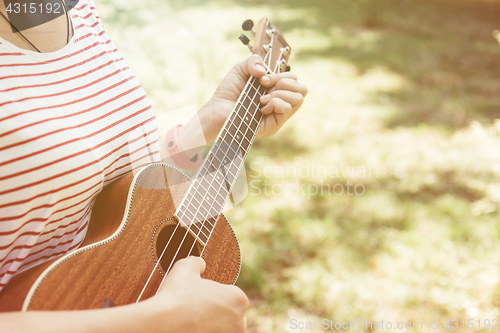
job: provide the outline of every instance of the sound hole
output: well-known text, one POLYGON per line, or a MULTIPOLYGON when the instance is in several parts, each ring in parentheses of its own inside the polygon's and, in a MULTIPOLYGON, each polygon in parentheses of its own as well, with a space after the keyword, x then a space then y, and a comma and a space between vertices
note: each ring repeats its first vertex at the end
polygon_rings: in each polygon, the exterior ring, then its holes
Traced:
POLYGON ((168 247, 163 256, 160 263, 161 266, 165 272, 169 269, 171 263, 187 257, 189 255, 200 256, 199 246, 198 242, 193 246, 195 239, 186 229, 180 226, 176 228, 176 225, 168 225, 159 232, 156 244, 156 258, 159 259, 168 242, 168 247))

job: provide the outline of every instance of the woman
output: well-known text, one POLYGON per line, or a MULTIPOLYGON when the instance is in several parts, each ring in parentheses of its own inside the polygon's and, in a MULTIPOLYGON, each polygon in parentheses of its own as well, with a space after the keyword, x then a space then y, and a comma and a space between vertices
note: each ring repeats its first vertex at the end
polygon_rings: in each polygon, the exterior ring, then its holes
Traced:
MULTIPOLYGON (((132 170, 147 155, 151 161, 160 161, 160 147, 154 114, 142 88, 107 35, 92 0, 81 0, 74 8, 50 22, 19 32, 13 32, 3 1, 0 5, 0 109, 0 288, 5 287, 11 278, 21 271, 63 254, 79 246, 84 237, 93 200, 103 187, 132 170), (139 141, 139 147, 131 146, 139 141)), ((249 301, 239 288, 220 284, 199 277, 205 266, 203 259, 192 257, 179 261, 170 272, 157 296, 136 304, 101 310, 56 312, 0 313, 0 332, 241 332, 245 330, 244 315, 249 301)), ((192 147, 202 134, 210 142, 215 138, 233 107, 249 76, 259 77, 261 83, 271 90, 260 99, 264 116, 259 135, 273 135, 301 105, 308 89, 291 73, 265 75, 262 57, 253 55, 235 66, 221 83, 214 95, 198 112, 204 133, 194 132, 193 121, 180 128, 177 136, 179 147, 192 147)), ((181 164, 189 164, 192 153, 177 162, 181 164)))

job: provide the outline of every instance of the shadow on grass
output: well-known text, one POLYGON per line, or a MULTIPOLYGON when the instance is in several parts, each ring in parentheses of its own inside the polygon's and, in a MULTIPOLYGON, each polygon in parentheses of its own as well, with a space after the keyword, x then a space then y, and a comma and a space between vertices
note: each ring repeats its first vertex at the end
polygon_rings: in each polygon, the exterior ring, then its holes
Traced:
MULTIPOLYGON (((450 207, 461 202, 472 203, 485 197, 485 192, 463 182, 463 176, 452 170, 439 172, 435 175, 436 181, 430 184, 425 184, 411 192, 406 185, 400 186, 401 179, 391 176, 364 184, 367 192, 357 197, 351 190, 351 195, 337 195, 331 191, 335 185, 348 183, 346 179, 336 179, 333 184, 318 183, 308 180, 302 180, 303 182, 325 188, 325 194, 318 193, 310 196, 310 199, 300 206, 299 211, 276 209, 271 220, 275 228, 254 236, 271 248, 265 253, 280 253, 274 258, 268 258, 270 263, 284 261, 283 266, 287 267, 292 264, 287 262, 287 252, 295 248, 301 248, 300 260, 308 260, 322 252, 320 248, 334 244, 342 246, 352 254, 355 263, 362 269, 368 269, 372 258, 385 250, 386 236, 387 230, 407 231, 414 227, 414 212, 410 207, 433 206, 436 213, 448 216, 453 219, 466 218, 461 210, 450 211, 442 201, 449 197, 455 200, 450 207), (301 239, 300 233, 295 233, 293 225, 295 220, 299 226, 304 221, 322 221, 326 233, 331 232, 332 228, 341 232, 337 234, 330 234, 321 241, 308 243, 301 239)), ((468 205, 464 209, 469 210, 468 205)))
MULTIPOLYGON (((430 184, 425 184, 416 191, 411 191, 407 189, 403 190, 397 191, 397 195, 401 200, 410 202, 418 202, 426 204, 430 204, 440 197, 446 195, 453 195, 453 196, 464 200, 471 203, 481 199, 485 196, 484 191, 465 185, 462 180, 463 176, 456 173, 456 171, 442 171, 437 174, 437 182, 430 184)), ((392 182, 396 183, 400 180, 393 179, 392 182)))
MULTIPOLYGON (((453 241, 466 243, 472 247, 481 243, 475 231, 477 221, 470 210, 470 204, 485 197, 485 193, 472 186, 465 184, 461 175, 454 171, 443 171, 436 174, 436 182, 422 186, 413 192, 409 191, 407 186, 400 186, 401 179, 391 176, 379 178, 375 181, 365 184, 366 192, 363 196, 333 195, 313 195, 305 204, 292 208, 277 208, 270 218, 271 228, 264 230, 256 229, 250 234, 244 236, 250 239, 258 240, 259 246, 254 247, 255 252, 251 262, 245 262, 238 284, 256 299, 265 297, 279 312, 292 304, 302 307, 309 307, 313 304, 321 304, 321 293, 311 296, 319 299, 307 299, 307 303, 289 289, 294 276, 286 273, 289 268, 298 267, 313 262, 325 267, 329 267, 331 257, 341 253, 350 263, 350 270, 369 271, 373 269, 379 255, 384 252, 390 255, 394 250, 391 245, 397 235, 404 234, 417 227, 417 217, 428 211, 431 223, 444 224, 453 241), (321 230, 315 237, 311 237, 306 231, 321 230)), ((329 310, 319 307, 312 310, 320 314, 329 310)), ((335 183, 345 183, 346 179, 338 179, 335 183)), ((326 185, 318 182, 317 186, 326 185)))

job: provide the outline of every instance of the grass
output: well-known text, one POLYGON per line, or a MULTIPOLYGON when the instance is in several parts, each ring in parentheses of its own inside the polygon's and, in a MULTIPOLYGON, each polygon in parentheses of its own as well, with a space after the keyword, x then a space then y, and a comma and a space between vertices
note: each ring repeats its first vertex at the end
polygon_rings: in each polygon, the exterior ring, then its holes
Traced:
MULTIPOLYGON (((267 15, 280 27, 293 48, 291 66, 310 91, 302 108, 275 137, 257 140, 247 162, 249 194, 243 203, 227 213, 240 239, 244 264, 238 283, 248 294, 252 304, 247 316, 250 332, 300 332, 289 327, 290 320, 306 321, 364 319, 369 321, 424 322, 423 333, 429 320, 499 319, 500 180, 500 94, 500 47, 490 34, 500 26, 497 20, 500 8, 494 1, 468 0, 387 0, 233 1, 170 0, 124 1, 98 1, 98 7, 109 34, 141 81, 158 115, 192 104, 202 106, 231 66, 249 54, 238 40, 241 22, 267 15), (363 195, 352 194, 355 184, 359 192, 363 195), (352 196, 346 193, 349 181, 352 196)), ((481 332, 477 325, 474 329, 458 329, 454 332, 481 332)), ((441 326, 436 332, 449 331, 441 326)), ((322 332, 316 329, 301 332, 322 332)))

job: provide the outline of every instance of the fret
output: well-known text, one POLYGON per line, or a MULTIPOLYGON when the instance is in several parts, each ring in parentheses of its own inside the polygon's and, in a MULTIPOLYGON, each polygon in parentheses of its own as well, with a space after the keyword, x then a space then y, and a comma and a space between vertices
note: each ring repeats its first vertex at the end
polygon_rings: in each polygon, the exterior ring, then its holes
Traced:
MULTIPOLYGON (((194 200, 195 199, 197 201, 198 205, 201 205, 205 210, 210 213, 208 210, 207 211, 205 206, 202 205, 205 203, 210 201, 207 201, 206 195, 203 197, 200 196, 201 200, 200 200, 195 196, 194 200)), ((221 203, 213 199, 211 201, 217 203, 221 208, 221 203)), ((210 205, 213 206, 213 204, 210 205)), ((198 192, 197 189, 196 191, 198 192)), ((205 193, 207 193, 206 191, 205 193)))
MULTIPOLYGON (((227 148, 222 148, 218 149, 218 151, 214 156, 218 161, 221 168, 226 166, 233 162, 237 155, 237 151, 236 151, 230 147, 232 146, 228 145, 225 144, 221 146, 227 146, 227 148), (232 153, 230 153, 230 149, 232 153)), ((225 174, 222 175, 225 176, 225 174)))
POLYGON ((238 119, 237 126, 238 130, 243 133, 242 129, 243 130, 245 130, 249 128, 249 124, 242 120, 240 116, 238 114, 238 119))
MULTIPOLYGON (((240 130, 235 128, 234 133, 229 132, 228 133, 234 141, 241 139, 241 135, 243 135, 243 138, 248 141, 249 144, 250 142, 250 141, 240 130), (238 132, 241 134, 235 134, 236 132, 238 132), (236 135, 236 139, 235 136, 235 135, 236 135)), ((232 149, 230 144, 229 148, 233 151, 236 151, 233 148, 232 149)), ((242 146, 240 145, 243 143, 238 143, 238 148, 242 146)))
MULTIPOLYGON (((214 165, 213 165, 212 161, 208 160, 208 164, 212 166, 213 170, 208 170, 208 168, 206 172, 211 173, 216 171, 217 169, 218 168, 214 165)), ((220 183, 219 185, 221 185, 220 183)))
MULTIPOLYGON (((214 196, 216 200, 222 207, 224 204, 224 202, 227 190, 226 187, 221 184, 217 187, 210 186, 208 189, 208 192, 212 194, 213 198, 214 196), (220 201, 221 199, 222 203, 220 201)), ((223 178, 219 175, 216 175, 221 178, 223 178)))
MULTIPOLYGON (((233 124, 233 126, 232 124, 228 133, 230 134, 234 141, 239 142, 238 140, 241 140, 241 136, 239 135, 241 134, 244 137, 242 138, 248 141, 248 142, 252 141, 246 137, 246 134, 241 131, 241 126, 238 126, 238 127, 233 124), (235 133, 239 132, 240 134, 237 134, 235 133), (235 134, 236 136, 236 138, 235 139, 235 134)), ((227 132, 227 129, 223 129, 226 130, 227 132)))
POLYGON ((245 151, 245 155, 248 152, 249 148, 249 147, 251 144, 251 142, 243 142, 242 145, 242 149, 246 150, 245 151))
POLYGON ((244 113, 252 113, 259 107, 251 98, 248 98, 244 99, 243 103, 241 102, 238 103, 241 109, 238 111, 243 111, 241 110, 247 111, 244 113))
MULTIPOLYGON (((256 103, 255 104, 254 98, 251 98, 245 91, 245 93, 247 96, 247 100, 251 100, 250 101, 249 105, 251 103, 253 107, 254 105, 256 109, 257 108, 260 106, 256 103)), ((259 99, 257 100, 260 105, 260 100, 259 99)))
MULTIPOLYGON (((185 211, 185 215, 186 215, 193 220, 197 213, 193 213, 193 211, 189 208, 192 207, 196 211, 195 207, 193 203, 193 199, 199 204, 197 205, 201 205, 203 200, 200 200, 201 196, 197 197, 191 194, 187 199, 191 199, 189 204, 184 204, 181 208, 185 211)), ((219 200, 219 198, 216 199, 211 195, 215 200, 212 201, 216 203, 217 203, 219 207, 219 208, 223 208, 223 203, 225 199, 220 193, 217 193, 221 200, 219 200)), ((228 194, 228 192, 224 189, 225 193, 228 194)))
MULTIPOLYGON (((210 218, 209 218, 204 221, 204 224, 207 223, 213 228, 214 227, 214 223, 211 223, 214 221, 214 217, 210 218)), ((209 229, 206 227, 205 227, 205 228, 209 229)))
POLYGON ((189 206, 188 206, 184 208, 184 214, 189 218, 194 219, 194 218, 196 215, 196 213, 193 213, 189 208, 189 206))
MULTIPOLYGON (((210 205, 211 206, 207 209, 204 204, 199 204, 198 208, 199 207, 203 209, 205 213, 199 210, 194 215, 190 209, 189 211, 184 214, 181 215, 186 216, 190 219, 190 223, 183 223, 187 226, 192 225, 190 224, 202 222, 208 218, 214 217, 219 215, 218 209, 210 205)), ((208 231, 209 232, 211 231, 206 225, 205 227, 208 231)))
MULTIPOLYGON (((200 222, 200 220, 202 217, 201 215, 200 218, 198 218, 199 214, 199 212, 196 212, 196 214, 193 214, 191 210, 188 209, 188 211, 190 215, 186 214, 185 215, 189 217, 191 220, 190 224, 183 223, 187 226, 191 226, 189 225, 200 222)), ((205 227, 208 231, 209 234, 211 230, 205 227)))
MULTIPOLYGON (((217 171, 215 172, 222 172, 224 162, 220 159, 224 159, 224 157, 220 156, 222 158, 219 158, 219 156, 215 155, 214 154, 214 158, 218 161, 216 162, 217 166, 217 171)), ((223 173, 222 178, 225 179, 225 175, 223 173)), ((221 187, 224 186, 224 185, 223 185, 219 183, 221 187)), ((220 176, 218 173, 217 176, 220 176)), ((226 162, 227 164, 227 159, 226 162)), ((228 184, 224 184, 226 185, 228 184)))
MULTIPOLYGON (((188 226, 183 220, 179 220, 190 232, 195 238, 200 240, 204 245, 208 239, 209 235, 211 234, 211 230, 209 229, 205 227, 205 229, 207 229, 207 233, 203 232, 201 228, 195 225, 196 223, 191 222, 188 226), (198 230, 192 230, 194 226, 198 230)), ((201 227, 205 226, 202 223, 201 227)))
POLYGON ((199 233, 192 229, 195 227, 199 230, 200 230, 198 227, 199 224, 204 225, 207 223, 211 225, 212 226, 212 230, 216 223, 216 218, 210 218, 203 222, 197 222, 196 224, 192 224, 190 228, 189 229, 192 234, 194 233, 197 237, 203 244, 204 247, 209 238, 211 234, 210 232, 208 236, 207 235, 199 233))
POLYGON ((234 159, 233 159, 228 163, 224 165, 224 169, 225 171, 224 175, 227 177, 230 174, 231 176, 235 177, 236 173, 235 171, 231 172, 231 167, 237 163, 236 161, 240 162, 238 161, 240 160, 236 160, 236 156, 237 158, 238 156, 237 154, 234 159), (228 171, 229 173, 228 175, 228 171))
POLYGON ((193 195, 193 199, 197 201, 199 205, 203 201, 203 197, 196 189, 193 195))
MULTIPOLYGON (((203 185, 199 185, 204 189, 204 194, 207 193, 218 203, 220 207, 223 207, 223 202, 222 204, 219 200, 219 198, 223 200, 221 201, 224 201, 224 193, 221 194, 220 191, 217 191, 209 186, 203 187, 203 185)), ((228 191, 221 185, 221 187, 220 188, 224 190, 224 192, 228 191)), ((208 182, 205 178, 203 181, 208 183, 208 182)), ((197 188, 196 191, 198 190, 197 188)))
MULTIPOLYGON (((191 224, 188 229, 189 232, 194 236, 195 236, 195 239, 198 239, 202 244, 202 246, 205 246, 209 238, 210 237, 201 232, 197 231, 201 229, 199 228, 195 225, 200 223, 195 223, 197 224, 191 224), (192 229, 196 227, 197 230, 194 230, 192 229)), ((209 232, 209 236, 211 233, 212 232, 209 232)))
POLYGON ((210 236, 211 232, 211 228, 207 228, 205 227, 204 222, 198 222, 191 224, 189 227, 189 231, 193 234, 204 243, 206 243, 206 242, 210 236), (201 231, 203 229, 201 228, 205 228, 207 231, 208 229, 208 234, 205 233, 201 231))
MULTIPOLYGON (((251 121, 248 115, 243 115, 243 116, 238 113, 236 113, 236 116, 241 120, 238 122, 242 121, 240 122, 244 123, 247 128, 250 128, 250 121, 251 121)), ((254 131, 251 132, 255 133, 254 131)))
MULTIPOLYGON (((205 216, 204 215, 202 211, 197 210, 196 215, 195 213, 194 217, 190 217, 191 220, 187 224, 183 221, 181 221, 186 227, 190 227, 193 225, 202 223, 199 227, 197 225, 198 231, 202 232, 207 236, 210 234, 211 230, 207 225, 203 224, 203 223, 209 216, 205 216), (207 232, 205 234, 202 230, 202 228, 205 228, 207 232)), ((201 208, 205 207, 199 206, 197 207, 201 208)), ((211 217, 213 217, 214 216, 210 216, 211 217)))
MULTIPOLYGON (((239 128, 242 122, 244 123, 243 120, 239 114, 239 113, 236 112, 232 117, 233 118, 232 121, 235 125, 239 128)), ((246 124, 245 125, 246 127, 246 124)))
POLYGON ((239 114, 239 112, 244 111, 243 113, 247 113, 251 111, 255 111, 250 109, 251 100, 248 98, 246 98, 242 101, 238 101, 237 104, 239 107, 240 108, 236 114, 239 114))
MULTIPOLYGON (((247 141, 249 144, 251 141, 250 139, 246 137, 246 133, 248 132, 248 127, 245 133, 243 133, 239 128, 238 130, 243 137, 243 139, 247 141)), ((240 139, 239 135, 237 135, 237 139, 240 139)))
MULTIPOLYGON (((238 152, 239 152, 241 147, 239 145, 238 147, 235 151, 232 146, 234 145, 229 145, 228 147, 231 151, 232 152, 231 155, 232 157, 234 153, 235 158, 236 157, 238 156, 238 152)), ((234 161, 234 158, 230 158, 233 159, 234 161)))
MULTIPOLYGON (((210 183, 211 184, 212 184, 214 180, 221 188, 227 186, 226 182, 221 183, 221 178, 225 180, 225 173, 223 173, 224 168, 223 166, 224 162, 218 157, 220 157, 223 159, 227 158, 222 156, 213 155, 213 159, 216 159, 217 161, 214 160, 215 166, 211 161, 211 165, 214 167, 215 171, 209 173, 203 176, 206 180, 207 175, 211 175, 213 179, 210 183)), ((209 187, 211 187, 206 184, 205 184, 208 189, 209 187)), ((227 159, 225 160, 227 164, 227 159)))
MULTIPOLYGON (((227 132, 225 133, 224 134, 224 139, 226 142, 229 141, 234 140, 234 136, 232 135, 228 132, 227 132)), ((230 149, 234 152, 238 152, 241 147, 241 144, 238 144, 238 147, 236 147, 236 144, 232 144, 234 145, 229 145, 229 149, 230 149), (237 149, 234 149, 235 148, 237 149)))
POLYGON ((213 188, 209 189, 209 191, 219 204, 222 208, 223 207, 226 197, 229 193, 225 186, 219 186, 221 187, 213 188))
MULTIPOLYGON (((251 123, 249 127, 250 128, 255 132, 260 122, 260 119, 258 122, 256 119, 252 119, 251 123)), ((259 117, 258 117, 259 119, 261 118, 259 117)))
POLYGON ((231 154, 228 156, 229 149, 227 148, 230 146, 225 143, 221 143, 218 148, 219 148, 215 154, 214 156, 215 156, 220 164, 219 167, 223 167, 223 166, 228 164, 234 157, 231 154))
POLYGON ((212 209, 214 207, 209 207, 207 208, 204 203, 200 203, 199 206, 201 210, 202 208, 204 212, 203 212, 200 210, 199 209, 200 219, 197 220, 197 222, 202 222, 206 220, 207 218, 216 216, 220 213, 217 213, 217 211, 212 209))
POLYGON ((238 102, 242 108, 248 111, 249 105, 250 107, 251 102, 249 98, 244 98, 243 100, 239 100, 238 102))
POLYGON ((190 224, 192 225, 189 226, 196 226, 196 227, 200 233, 201 232, 206 236, 208 236, 212 230, 213 224, 209 223, 205 223, 208 219, 213 218, 213 216, 209 217, 204 217, 202 213, 200 212, 198 220, 190 224))
POLYGON ((223 130, 228 132, 231 136, 233 139, 234 141, 234 137, 236 133, 238 130, 238 129, 235 124, 231 124, 231 125, 228 130, 227 128, 223 129, 223 130))
POLYGON ((260 88, 263 87, 259 85, 259 88, 258 90, 253 84, 252 84, 249 90, 249 93, 245 92, 248 95, 257 96, 261 97, 265 94, 262 92, 261 94, 261 90, 260 88))
MULTIPOLYGON (((204 247, 210 238, 219 216, 222 211, 237 180, 238 175, 245 164, 245 160, 258 132, 263 116, 260 110, 261 106, 260 99, 267 92, 267 88, 261 85, 258 78, 250 77, 216 139, 183 198, 174 215, 204 247)), ((264 66, 268 74, 281 70, 278 65, 284 65, 288 58, 290 50, 280 32, 266 19, 263 24, 267 34, 261 32, 263 40, 258 41, 260 53, 264 58, 264 66), (276 46, 274 53, 272 47, 276 46)))
MULTIPOLYGON (((216 220, 212 217, 210 218, 208 218, 202 222, 198 222, 192 225, 198 226, 200 223, 205 229, 209 230, 213 230, 213 228, 215 225, 215 223, 212 223, 216 220), (210 227, 209 229, 207 226, 208 224, 210 227)), ((207 238, 210 237, 210 234, 209 234, 207 238)))
MULTIPOLYGON (((217 193, 216 192, 214 197, 214 193, 212 191, 211 192, 208 186, 206 187, 202 186, 204 185, 202 184, 199 185, 204 189, 206 194, 208 194, 211 198, 211 200, 219 205, 219 208, 223 208, 222 203, 219 202, 215 196, 218 196, 223 199, 223 197, 219 194, 217 193)), ((207 198, 204 199, 207 200, 207 198)))
POLYGON ((196 223, 192 223, 189 227, 198 237, 205 236, 203 237, 208 238, 209 233, 210 235, 211 230, 205 227, 203 223, 195 222, 196 223), (203 233, 203 228, 205 228, 208 232, 208 236, 204 231, 203 233), (196 228, 196 230, 192 230, 195 228, 196 228), (199 225, 201 226, 198 226, 199 225))

